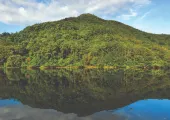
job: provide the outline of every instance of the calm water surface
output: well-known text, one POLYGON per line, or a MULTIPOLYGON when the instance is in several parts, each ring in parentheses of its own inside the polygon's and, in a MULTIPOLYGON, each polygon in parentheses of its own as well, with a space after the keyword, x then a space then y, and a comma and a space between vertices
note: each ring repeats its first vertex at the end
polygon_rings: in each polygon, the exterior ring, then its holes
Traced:
POLYGON ((170 71, 166 70, 150 70, 146 71, 138 70, 72 70, 50 70, 42 71, 38 70, 12 69, 5 70, 0 70, 0 120, 170 120, 170 71))

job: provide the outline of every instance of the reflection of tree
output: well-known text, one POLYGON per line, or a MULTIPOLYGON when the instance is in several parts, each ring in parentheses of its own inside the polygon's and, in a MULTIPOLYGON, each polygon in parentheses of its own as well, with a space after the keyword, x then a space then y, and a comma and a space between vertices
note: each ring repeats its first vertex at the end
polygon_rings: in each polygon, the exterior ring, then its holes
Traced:
POLYGON ((106 109, 118 108, 140 99, 151 98, 168 98, 168 89, 170 88, 169 73, 159 70, 160 71, 155 71, 125 70, 127 71, 119 70, 115 71, 111 70, 107 71, 99 70, 62 70, 64 69, 56 70, 48 70, 48 71, 30 70, 32 71, 24 70, 9 69, 4 72, 0 70, 0 98, 15 98, 19 100, 23 103, 33 107, 43 108, 47 108, 56 109, 63 112, 74 112, 80 115, 92 114, 94 112, 106 109))
POLYGON ((24 77, 21 73, 21 70, 19 69, 14 69, 16 70, 12 69, 6 69, 5 72, 8 79, 8 80, 19 81, 22 79, 24 79, 24 77))

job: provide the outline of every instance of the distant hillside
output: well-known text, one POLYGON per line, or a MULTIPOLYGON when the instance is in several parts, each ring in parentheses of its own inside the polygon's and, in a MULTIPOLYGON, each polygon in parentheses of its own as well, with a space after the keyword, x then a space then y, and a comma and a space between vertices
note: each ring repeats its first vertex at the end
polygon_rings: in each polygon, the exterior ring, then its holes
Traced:
POLYGON ((166 35, 150 34, 136 29, 122 23, 110 20, 105 20, 93 15, 89 14, 83 14, 78 17, 65 18, 65 19, 59 21, 42 23, 27 27, 23 30, 18 33, 10 34, 6 33, 0 34, 0 62, 1 66, 13 67, 28 66, 168 66, 170 61, 170 35, 166 35))

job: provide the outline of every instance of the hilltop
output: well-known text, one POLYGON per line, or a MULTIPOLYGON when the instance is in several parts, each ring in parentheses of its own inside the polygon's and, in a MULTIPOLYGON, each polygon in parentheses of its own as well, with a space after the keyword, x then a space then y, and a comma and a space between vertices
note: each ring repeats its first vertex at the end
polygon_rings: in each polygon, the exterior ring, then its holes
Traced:
POLYGON ((25 29, 17 33, 10 34, 8 33, 4 33, 0 35, 0 65, 5 67, 44 66, 169 66, 170 58, 170 35, 164 35, 152 34, 141 31, 129 26, 119 22, 111 20, 105 20, 91 14, 82 14, 81 16, 75 17, 66 18, 58 21, 41 23, 26 27, 25 29))

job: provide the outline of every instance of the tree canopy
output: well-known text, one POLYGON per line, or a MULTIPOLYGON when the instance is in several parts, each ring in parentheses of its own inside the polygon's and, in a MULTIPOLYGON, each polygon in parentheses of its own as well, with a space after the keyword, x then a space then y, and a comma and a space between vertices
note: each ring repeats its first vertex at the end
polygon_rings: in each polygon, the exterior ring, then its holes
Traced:
POLYGON ((152 34, 141 31, 119 22, 111 20, 105 20, 91 14, 83 14, 77 17, 66 18, 62 20, 58 21, 41 23, 26 27, 25 29, 17 33, 2 33, 0 36, 0 66, 6 65, 6 63, 12 63, 14 62, 11 58, 18 56, 23 59, 19 65, 24 66, 84 66, 88 65, 101 66, 99 65, 106 66, 165 66, 169 65, 170 59, 170 35, 158 34, 152 34))

